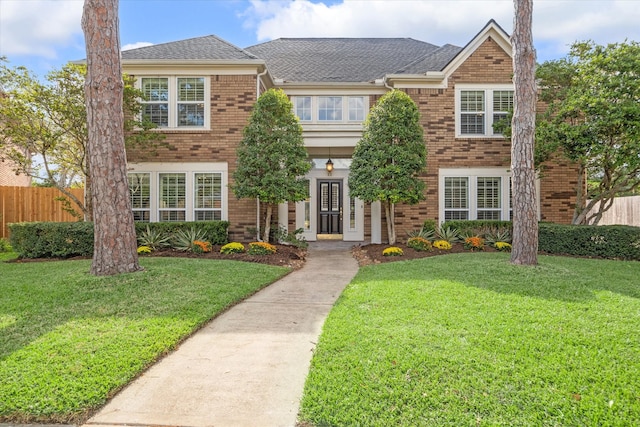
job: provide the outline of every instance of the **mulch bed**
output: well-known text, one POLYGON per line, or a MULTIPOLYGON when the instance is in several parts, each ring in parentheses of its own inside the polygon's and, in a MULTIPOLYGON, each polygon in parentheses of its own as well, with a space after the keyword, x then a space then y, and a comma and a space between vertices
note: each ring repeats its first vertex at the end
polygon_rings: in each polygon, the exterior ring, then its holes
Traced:
MULTIPOLYGON (((470 251, 464 248, 463 243, 452 243, 452 250, 441 250, 434 248, 430 251, 417 251, 401 243, 392 245, 384 244, 370 244, 362 246, 354 246, 352 252, 354 257, 358 262, 360 266, 390 262, 411 260, 455 253, 469 253, 470 251), (386 248, 392 246, 398 247, 403 250, 403 256, 383 256, 382 252, 386 248)), ((490 246, 485 246, 482 252, 496 252, 497 250, 490 246)))

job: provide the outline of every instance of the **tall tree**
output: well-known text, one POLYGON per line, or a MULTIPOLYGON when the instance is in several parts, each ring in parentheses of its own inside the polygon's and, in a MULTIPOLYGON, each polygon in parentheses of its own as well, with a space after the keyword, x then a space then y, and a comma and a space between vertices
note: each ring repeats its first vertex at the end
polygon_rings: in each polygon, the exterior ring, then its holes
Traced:
POLYGON ((420 124, 419 110, 413 100, 405 92, 393 90, 384 94, 371 110, 365 122, 362 138, 355 146, 349 178, 350 195, 368 202, 382 201, 385 211, 389 244, 396 244, 395 205, 400 202, 414 204, 423 199, 425 185, 419 176, 426 166, 426 148, 423 138, 423 130, 420 124))
POLYGON ((522 265, 537 265, 538 229, 536 201, 534 153, 535 141, 535 127, 537 94, 535 78, 535 61, 536 57, 533 43, 532 28, 533 0, 514 0, 515 11, 514 28, 512 39, 514 78, 514 109, 512 121, 512 142, 511 151, 513 226, 513 234, 511 263, 522 265))
MULTIPOLYGON (((49 73, 43 82, 24 67, 11 67, 0 63, 0 85, 5 95, 0 97, 0 158, 10 159, 18 172, 57 188, 71 200, 87 220, 93 219, 90 200, 91 190, 86 153, 88 138, 84 87, 86 72, 86 65, 70 63, 49 73), (67 189, 73 185, 85 185, 85 200, 78 199, 67 189)), ((133 79, 127 78, 125 82, 124 99, 125 129, 127 133, 125 141, 128 147, 143 148, 152 155, 164 135, 150 131, 156 125, 140 116, 142 92, 134 88, 133 79)))
POLYGON ((93 185, 92 202, 94 213, 94 251, 91 273, 95 275, 110 275, 141 270, 138 260, 136 236, 129 195, 124 138, 124 119, 122 106, 124 85, 121 68, 118 14, 118 0, 85 0, 82 19, 82 26, 85 37, 87 57, 87 71, 85 90, 87 114, 88 142, 87 148, 90 179, 93 185))
POLYGON ((237 151, 237 168, 233 175, 234 183, 230 185, 237 198, 257 198, 266 205, 266 216, 262 239, 268 242, 273 209, 278 203, 302 201, 308 196, 308 183, 303 176, 310 170, 311 166, 304 144, 301 125, 293 112, 293 105, 282 90, 270 89, 260 96, 255 104, 242 140, 237 151))
POLYGON ((541 97, 549 107, 539 122, 537 143, 539 147, 548 147, 546 153, 558 149, 577 165, 576 190, 577 197, 573 219, 573 224, 597 224, 605 211, 611 207, 616 196, 635 193, 640 187, 640 93, 640 45, 637 41, 600 46, 590 42, 575 42, 566 59, 545 62, 538 68, 537 75, 541 83, 541 97), (589 184, 585 186, 585 175, 589 184))

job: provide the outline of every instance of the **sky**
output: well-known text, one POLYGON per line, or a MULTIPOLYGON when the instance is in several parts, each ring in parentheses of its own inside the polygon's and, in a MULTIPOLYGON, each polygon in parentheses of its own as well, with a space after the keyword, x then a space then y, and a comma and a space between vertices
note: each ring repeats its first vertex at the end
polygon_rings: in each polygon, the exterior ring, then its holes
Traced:
MULTIPOLYGON (((510 35, 513 28, 514 5, 512 0, 119 0, 120 36, 122 49, 161 43, 214 34, 242 48, 281 37, 408 37, 439 45, 450 43, 464 47, 492 18, 510 35)), ((0 56, 8 58, 10 66, 25 66, 40 77, 70 61, 86 57, 81 24, 83 0, 0 0, 0 56)), ((538 62, 566 57, 571 44, 576 41, 590 40, 603 45, 627 40, 640 41, 640 0, 534 0, 533 33, 538 62)))

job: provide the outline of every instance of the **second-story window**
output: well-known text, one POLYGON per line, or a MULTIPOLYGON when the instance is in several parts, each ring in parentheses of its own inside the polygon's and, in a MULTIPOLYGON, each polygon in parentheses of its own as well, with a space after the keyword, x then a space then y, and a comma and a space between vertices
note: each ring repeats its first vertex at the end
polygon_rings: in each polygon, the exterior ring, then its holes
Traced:
POLYGON ((456 87, 456 137, 494 137, 500 134, 492 128, 495 123, 507 117, 509 112, 513 109, 513 90, 512 85, 479 85, 467 85, 461 84, 456 87))
POLYGON ((310 96, 298 96, 293 99, 294 107, 294 111, 300 121, 312 121, 312 102, 310 96))
POLYGON ((161 128, 207 128, 209 124, 208 116, 209 104, 206 100, 206 96, 208 89, 208 80, 203 77, 141 77, 140 82, 140 87, 146 98, 142 103, 142 112, 143 116, 161 128))
POLYGON ((319 96, 318 99, 318 121, 342 121, 342 97, 336 96, 319 96))
POLYGON ((364 121, 368 112, 368 97, 364 96, 292 96, 291 99, 293 106, 294 112, 301 122, 312 123, 334 124, 343 123, 360 123, 364 121))

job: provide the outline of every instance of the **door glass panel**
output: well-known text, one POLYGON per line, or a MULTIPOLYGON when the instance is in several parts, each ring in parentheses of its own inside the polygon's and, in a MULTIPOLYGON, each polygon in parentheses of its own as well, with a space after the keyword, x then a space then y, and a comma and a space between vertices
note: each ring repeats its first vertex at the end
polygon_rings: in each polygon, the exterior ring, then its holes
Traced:
POLYGON ((321 209, 323 211, 328 211, 329 209, 329 188, 328 183, 322 183, 320 187, 320 191, 321 209))
POLYGON ((334 212, 338 212, 339 210, 339 184, 337 183, 332 183, 331 200, 331 211, 334 212))
POLYGON ((355 198, 351 197, 349 201, 349 226, 350 230, 355 230, 356 228, 356 203, 355 198))

